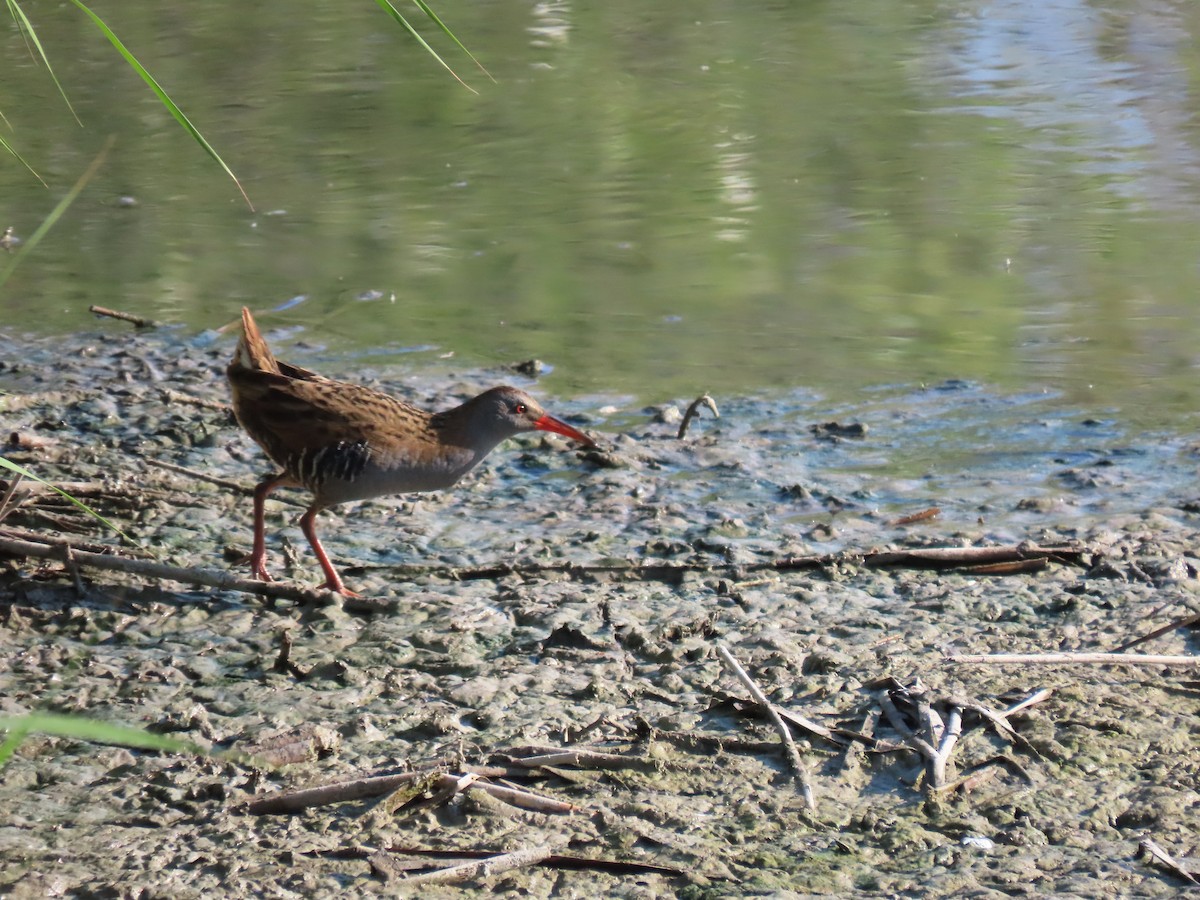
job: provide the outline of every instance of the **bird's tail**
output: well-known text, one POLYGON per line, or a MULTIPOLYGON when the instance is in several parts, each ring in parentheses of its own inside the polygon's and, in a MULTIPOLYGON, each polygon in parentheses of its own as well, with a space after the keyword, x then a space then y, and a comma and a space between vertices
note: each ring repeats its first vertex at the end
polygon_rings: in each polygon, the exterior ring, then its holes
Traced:
POLYGON ((248 308, 243 307, 242 312, 243 331, 229 368, 239 368, 255 371, 262 371, 279 374, 280 366, 269 348, 248 308))

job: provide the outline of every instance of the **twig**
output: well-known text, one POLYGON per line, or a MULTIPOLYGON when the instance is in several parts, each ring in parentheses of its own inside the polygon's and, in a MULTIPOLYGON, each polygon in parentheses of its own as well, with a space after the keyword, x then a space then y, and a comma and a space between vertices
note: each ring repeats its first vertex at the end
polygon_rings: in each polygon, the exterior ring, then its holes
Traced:
POLYGON ((484 878, 513 869, 536 865, 554 855, 557 848, 567 843, 569 836, 560 834, 550 837, 538 846, 486 858, 403 878, 399 883, 406 885, 453 884, 476 878, 484 878))
POLYGON ((957 705, 951 705, 945 724, 924 696, 919 694, 913 699, 922 725, 929 739, 910 728, 892 698, 889 689, 878 694, 879 703, 892 726, 904 737, 911 747, 919 752, 926 760, 927 783, 930 791, 941 791, 945 788, 948 763, 961 733, 962 708, 957 705))
POLYGON ((1064 545, 1047 547, 1022 544, 1014 546, 923 548, 915 548, 890 551, 879 551, 862 555, 862 563, 874 567, 883 567, 893 565, 906 565, 916 567, 922 563, 934 567, 986 564, 1043 558, 1080 562, 1083 554, 1083 547, 1075 545, 1064 545))
MULTIPOLYGON (((568 575, 605 574, 622 577, 676 581, 689 572, 772 570, 780 571, 836 565, 843 561, 882 565, 872 562, 872 556, 886 556, 888 565, 904 564, 903 554, 891 552, 884 554, 836 554, 799 560, 792 558, 757 564, 604 565, 582 566, 575 563, 511 565, 466 569, 435 566, 364 567, 383 568, 415 577, 441 576, 457 580, 498 579, 512 575, 535 576, 551 573, 568 575)), ((181 568, 122 556, 76 551, 76 563, 82 567, 121 571, 154 579, 162 579, 307 603, 326 597, 329 592, 276 582, 262 582, 197 568, 181 568)), ((50 545, 62 540, 39 537, 29 541, 0 539, 0 554, 48 558, 54 555, 50 545)), ((390 607, 391 601, 372 602, 364 600, 360 603, 345 602, 344 607, 352 611, 371 612, 390 607)), ((950 656, 952 662, 1008 662, 1005 657, 950 656)), ((966 548, 989 552, 1035 552, 1025 548, 966 548)), ((921 559, 928 551, 912 551, 916 558, 907 561, 923 567, 928 558, 921 559)), ((1065 552, 1063 548, 1037 548, 1036 552, 1057 556, 1065 552)), ((1111 654, 1095 654, 1114 664, 1122 661, 1111 654)), ((1197 664, 1193 662, 1168 662, 1164 665, 1197 664)), ((56 522, 57 527, 67 530, 67 522, 56 522)), ((1186 657, 1164 657, 1163 659, 1190 660, 1186 657)), ((1082 552, 1076 548, 1069 551, 1078 555, 1082 552)))
POLYGON ((993 654, 987 655, 950 655, 945 658, 950 662, 972 664, 1012 664, 1051 665, 1061 664, 1106 665, 1132 665, 1200 667, 1200 656, 1145 655, 1093 652, 1071 653, 993 654))
POLYGON ((788 759, 802 794, 806 807, 811 811, 816 812, 815 798, 807 769, 799 753, 788 727, 781 717, 779 712, 728 649, 722 644, 717 643, 716 648, 718 653, 729 668, 747 689, 755 700, 767 711, 782 739, 788 759))
POLYGON ((935 755, 930 764, 931 789, 936 791, 944 787, 946 783, 946 776, 949 759, 958 740, 961 735, 962 715, 962 709, 958 706, 952 706, 949 712, 945 727, 935 755))
POLYGON ((62 554, 65 567, 72 577, 77 598, 81 598, 85 596, 85 591, 82 579, 77 565, 75 561, 72 549, 69 543, 62 544, 62 554))
POLYGON ((894 526, 898 526, 912 524, 928 520, 936 517, 941 514, 941 509, 935 506, 927 508, 918 512, 900 517, 887 524, 894 526))
MULTIPOLYGON (((902 550, 839 553, 798 557, 786 557, 754 563, 734 564, 713 562, 598 565, 581 565, 570 563, 535 563, 515 565, 494 565, 452 570, 456 580, 497 579, 514 575, 531 576, 546 574, 582 574, 622 576, 649 580, 676 581, 689 573, 711 573, 733 571, 740 573, 802 571, 832 568, 848 564, 879 568, 946 569, 983 563, 1045 558, 1063 563, 1082 564, 1086 549, 1077 545, 1045 546, 1017 545, 1013 546, 951 548, 917 548, 902 550)), ((387 567, 392 570, 399 568, 414 574, 430 574, 429 567, 387 567)))
POLYGON ((14 500, 14 496, 24 476, 19 473, 15 473, 14 477, 9 481, 3 495, 0 499, 0 523, 21 504, 28 495, 28 491, 24 492, 21 496, 14 500))
POLYGON ((913 749, 917 750, 928 759, 933 759, 937 754, 936 748, 910 728, 897 708, 888 691, 881 691, 877 697, 886 717, 895 730, 901 734, 913 749))
POLYGON ((86 535, 95 533, 94 520, 85 513, 77 512, 63 500, 62 505, 63 516, 52 514, 46 509, 36 505, 31 505, 25 509, 23 518, 46 525, 58 531, 79 535, 86 535))
POLYGON ((524 757, 506 757, 512 764, 525 768, 535 768, 564 765, 595 769, 613 769, 636 768, 657 764, 643 757, 634 757, 602 752, 583 750, 571 750, 524 757))
MULTIPOLYGON (((164 580, 271 597, 289 599, 304 603, 319 601, 329 596, 332 592, 282 583, 258 581, 239 577, 227 573, 195 568, 182 568, 150 560, 82 551, 72 551, 74 562, 79 567, 123 572, 154 580, 164 580)), ((60 544, 37 543, 0 537, 0 555, 46 559, 61 558, 60 544)))
POLYGON ((300 681, 305 680, 311 673, 302 669, 293 662, 290 657, 293 644, 292 631, 288 628, 283 628, 279 633, 280 650, 271 669, 279 674, 288 674, 300 681))
POLYGON ((1148 856, 1170 871, 1178 877, 1192 885, 1200 884, 1200 881, 1154 841, 1149 838, 1144 838, 1139 842, 1137 858, 1141 859, 1148 856))
MULTIPOLYGON (((437 788, 458 788, 462 776, 427 770, 371 777, 336 783, 263 797, 252 801, 246 806, 246 811, 253 815, 292 813, 311 807, 358 800, 386 795, 411 782, 429 777, 432 772, 437 775, 437 788)), ((476 780, 468 788, 472 790, 483 790, 492 796, 517 807, 543 813, 565 813, 578 811, 579 807, 517 789, 476 780)))
POLYGON ((865 740, 861 742, 857 740, 851 740, 846 743, 840 766, 840 771, 847 772, 853 767, 857 767, 864 752, 863 743, 868 742, 875 743, 874 732, 881 713, 876 707, 870 707, 866 712, 857 733, 865 740))
POLYGON ((677 439, 683 439, 693 418, 697 415, 700 407, 707 407, 713 414, 715 418, 720 418, 720 414, 717 406, 715 402, 707 392, 706 392, 691 403, 687 409, 682 420, 677 433, 677 439))
POLYGON ((241 493, 252 496, 254 488, 232 480, 222 478, 146 456, 141 456, 142 461, 151 466, 175 473, 187 476, 194 479, 203 481, 241 493))
POLYGON ((1005 709, 1001 716, 1006 718, 1028 707, 1044 701, 1053 694, 1053 690, 1048 688, 1043 688, 1036 691, 1028 697, 1021 700, 1005 709))
POLYGON ((928 699, 928 695, 923 692, 915 697, 918 718, 929 737, 930 743, 936 747, 941 743, 945 727, 940 715, 936 711, 928 699))
POLYGON ((777 742, 759 741, 686 731, 670 731, 647 725, 644 731, 639 731, 639 736, 653 740, 665 741, 684 749, 696 752, 701 750, 712 752, 758 754, 772 752, 778 748, 777 742))
POLYGON ((1124 652, 1176 629, 1190 627, 1200 622, 1200 612, 1173 621, 1145 635, 1130 641, 1115 648, 1113 652, 1124 652))
MULTIPOLYGON (((128 500, 129 495, 127 490, 111 482, 99 481, 78 481, 74 482, 56 481, 54 485, 33 482, 25 484, 24 490, 30 494, 41 496, 47 494, 54 498, 62 498, 61 491, 77 497, 82 496, 103 496, 115 499, 124 497, 128 500)), ((68 502, 63 497, 63 502, 68 502)))
POLYGON ((260 797, 249 802, 246 807, 246 812, 252 815, 269 815, 299 812, 307 808, 342 802, 349 802, 384 795, 407 783, 425 776, 427 772, 407 772, 386 776, 377 776, 330 784, 260 797))
MULTIPOLYGON (((0 538, 8 538, 56 547, 69 545, 73 551, 88 550, 96 553, 107 554, 113 549, 108 545, 96 542, 90 542, 53 536, 39 532, 5 526, 0 526, 0 538)), ((152 555, 144 551, 139 553, 138 548, 124 547, 120 549, 124 557, 129 558, 135 557, 153 559, 152 555)))
MULTIPOLYGON (((249 496, 253 495, 254 487, 240 482, 215 476, 199 471, 145 456, 141 456, 142 461, 148 465, 203 481, 249 496)), ((287 495, 275 493, 269 499, 301 508, 307 508, 308 504, 287 495)))
POLYGON ((849 732, 839 734, 833 730, 798 713, 780 707, 776 710, 785 721, 802 729, 838 747, 842 747, 849 743, 848 738, 852 740, 860 740, 866 743, 874 743, 871 739, 849 732))
POLYGON ((153 320, 146 318, 96 305, 91 305, 88 310, 94 314, 100 316, 107 317, 132 323, 139 328, 147 328, 156 327, 157 323, 153 320))
POLYGON ((480 781, 470 786, 472 790, 481 790, 495 798, 522 809, 537 812, 561 814, 581 811, 583 807, 528 792, 508 784, 495 784, 490 782, 480 781))
POLYGON ((1041 571, 1047 567, 1049 561, 1043 557, 1038 558, 995 563, 969 567, 963 570, 965 574, 974 575, 983 575, 1000 576, 1018 574, 1027 574, 1041 571))
MULTIPOLYGON (((494 852, 475 850, 437 850, 411 847, 389 846, 376 851, 361 847, 354 851, 334 851, 332 855, 326 851, 309 851, 307 855, 319 857, 329 855, 339 858, 345 858, 352 853, 354 858, 371 858, 378 853, 386 853, 392 856, 396 871, 406 871, 417 868, 426 868, 431 859, 456 864, 472 860, 486 859, 496 856, 494 852)), ((678 868, 653 864, 558 854, 549 857, 538 865, 544 867, 571 870, 588 870, 621 874, 658 874, 674 877, 685 875, 685 871, 678 868)))
POLYGON ((994 778, 998 770, 997 766, 991 764, 978 768, 968 774, 942 786, 936 789, 939 793, 947 794, 959 791, 969 792, 994 778))
POLYGON ((971 711, 982 717, 1001 739, 1011 742, 1040 759, 1043 758, 1040 752, 1008 722, 1007 717, 1049 696, 1051 691, 1043 689, 1003 712, 996 711, 983 704, 954 696, 950 697, 949 702, 965 711, 971 711))

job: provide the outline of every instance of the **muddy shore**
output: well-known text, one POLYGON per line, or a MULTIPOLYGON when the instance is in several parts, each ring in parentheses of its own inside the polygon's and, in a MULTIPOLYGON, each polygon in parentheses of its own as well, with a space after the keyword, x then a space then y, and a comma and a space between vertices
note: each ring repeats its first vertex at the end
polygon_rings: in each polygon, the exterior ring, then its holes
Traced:
MULTIPOLYGON (((560 860, 420 889, 420 896, 932 896, 1174 896, 1186 881, 1138 851, 1147 838, 1182 862, 1200 854, 1200 672, 1194 667, 960 663, 953 654, 1108 651, 1196 611, 1200 503, 1188 488, 1197 459, 1188 437, 1133 435, 1116 418, 965 384, 881 390, 853 408, 831 408, 811 394, 717 397, 721 418, 701 413, 682 440, 675 433, 690 396, 647 408, 613 398, 555 398, 552 378, 537 384, 513 372, 448 372, 432 365, 375 372, 293 348, 294 362, 376 385, 436 409, 504 380, 531 389, 556 413, 605 440, 599 454, 539 435, 509 441, 455 492, 349 506, 322 515, 325 544, 351 587, 381 601, 371 613, 320 601, 304 604, 0 553, 0 716, 64 712, 275 759, 276 765, 152 752, 34 733, 0 773, 0 894, 133 897, 405 895, 402 849, 507 852, 542 848, 608 864, 599 870, 560 860), (348 798, 287 813, 256 814, 253 801, 308 786, 425 770, 510 786, 545 803, 509 802, 461 780, 457 791, 427 780, 410 794, 348 798), (1037 564, 1006 570, 871 564, 868 551, 1022 546, 1070 548, 1037 564), (832 732, 791 727, 816 803, 809 810, 777 729, 716 651, 725 645, 774 705, 832 732), (930 767, 905 728, 938 744, 959 720, 943 791, 930 789, 930 767), (812 568, 771 568, 772 562, 821 556, 812 568)), ((92 335, 51 341, 0 336, 3 456, 73 490, 166 564, 236 574, 250 539, 249 493, 266 462, 230 418, 222 371, 233 341, 105 326, 92 335)), ((121 542, 57 495, 37 490, 0 520, 0 535, 68 539, 76 549, 111 553, 121 542)), ((308 586, 320 574, 295 524, 301 493, 269 504, 268 546, 277 576, 308 586)), ((1196 655, 1196 630, 1178 627, 1137 647, 1139 653, 1196 655)))

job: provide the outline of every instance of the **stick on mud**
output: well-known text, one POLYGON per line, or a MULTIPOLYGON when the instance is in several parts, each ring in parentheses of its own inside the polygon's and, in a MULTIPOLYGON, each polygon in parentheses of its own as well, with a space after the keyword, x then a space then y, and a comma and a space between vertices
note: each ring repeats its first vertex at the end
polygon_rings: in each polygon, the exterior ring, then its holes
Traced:
POLYGON ((677 439, 683 439, 693 418, 697 415, 700 407, 706 407, 712 412, 715 418, 720 418, 720 414, 717 406, 715 402, 707 392, 706 392, 691 403, 685 413, 678 430, 677 435, 677 439))
POLYGON ((717 644, 715 649, 732 672, 744 685, 758 704, 767 712, 780 735, 788 758, 807 808, 812 812, 816 811, 815 797, 807 768, 799 753, 788 727, 774 706, 724 644, 717 644))
POLYGON ((125 312, 111 309, 96 305, 91 305, 88 310, 98 316, 107 317, 128 322, 134 325, 138 328, 148 328, 157 327, 157 323, 153 320, 125 312))
POLYGON ((1078 665, 1107 665, 1164 666, 1200 668, 1200 656, 1152 655, 1094 652, 1061 653, 997 654, 981 655, 959 654, 946 656, 947 661, 968 664, 1078 665))

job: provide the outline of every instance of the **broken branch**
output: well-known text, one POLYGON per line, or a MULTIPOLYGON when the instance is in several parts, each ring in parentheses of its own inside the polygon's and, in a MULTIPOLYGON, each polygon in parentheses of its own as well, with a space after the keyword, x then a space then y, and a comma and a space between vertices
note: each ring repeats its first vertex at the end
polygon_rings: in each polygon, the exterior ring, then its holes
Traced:
POLYGON ((717 644, 715 649, 733 673, 746 687, 756 702, 766 710, 782 739, 787 756, 807 808, 815 813, 816 807, 815 798, 807 769, 799 753, 788 727, 778 711, 724 644, 717 644))
POLYGON ((945 657, 950 662, 970 664, 1095 665, 1171 666, 1200 668, 1200 656, 1147 655, 1097 652, 1066 652, 1062 653, 997 654, 983 655, 955 654, 945 657))
POLYGON ((687 409, 678 430, 677 439, 683 439, 692 420, 698 413, 700 407, 706 407, 712 412, 715 418, 720 418, 720 414, 717 406, 715 402, 707 392, 706 392, 691 403, 687 409))

